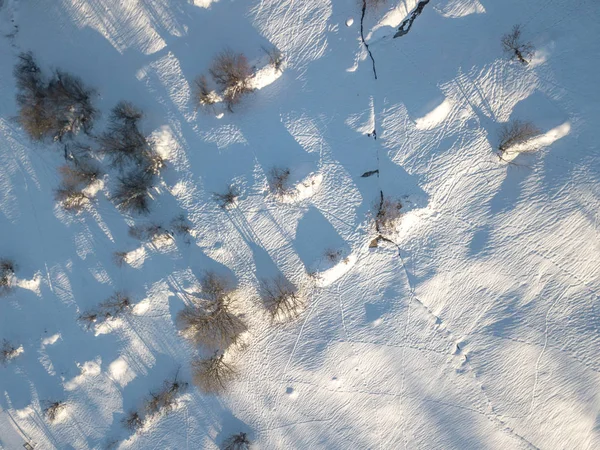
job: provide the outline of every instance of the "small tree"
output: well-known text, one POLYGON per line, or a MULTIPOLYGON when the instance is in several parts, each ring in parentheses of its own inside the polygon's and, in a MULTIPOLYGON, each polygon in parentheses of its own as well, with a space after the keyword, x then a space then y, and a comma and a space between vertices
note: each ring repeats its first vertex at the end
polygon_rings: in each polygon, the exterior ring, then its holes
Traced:
POLYGON ((16 270, 14 262, 8 259, 4 259, 0 258, 0 296, 4 296, 11 292, 14 286, 15 282, 15 270, 16 270))
POLYGON ((233 112, 233 106, 237 105, 245 95, 253 91, 250 81, 252 75, 252 71, 245 56, 241 54, 236 53, 229 49, 225 49, 215 57, 209 70, 210 74, 217 85, 221 88, 223 98, 229 110, 233 112))
POLYGON ((46 401, 45 406, 43 411, 45 416, 50 422, 54 422, 58 417, 62 411, 66 408, 65 402, 61 401, 46 401))
POLYGON ((118 267, 122 267, 123 264, 127 262, 127 260, 128 252, 121 251, 117 251, 113 253, 113 261, 118 267))
POLYGON ((149 414, 167 414, 173 410, 177 403, 177 396, 188 388, 188 384, 177 379, 177 374, 173 379, 165 380, 162 387, 158 390, 150 393, 150 396, 146 403, 146 412, 149 414))
POLYGON ((281 197, 290 192, 289 183, 290 171, 288 168, 274 167, 269 171, 268 177, 268 181, 272 192, 276 195, 281 197))
POLYGON ((503 154, 516 145, 525 143, 529 141, 540 133, 540 130, 532 123, 527 121, 513 120, 506 123, 500 129, 498 138, 499 142, 498 150, 503 154))
POLYGON ((342 251, 340 250, 336 250, 332 248, 329 248, 325 250, 324 255, 326 259, 332 263, 334 263, 338 262, 341 257, 342 253, 342 251))
POLYGON ((523 40, 521 26, 518 24, 513 26, 512 32, 503 35, 501 42, 503 49, 506 53, 510 54, 512 58, 516 59, 524 65, 528 64, 533 56, 535 50, 532 44, 523 40))
POLYGON ((304 302, 302 298, 298 293, 297 288, 288 280, 281 275, 269 280, 262 280, 260 284, 260 293, 264 307, 268 312, 273 322, 282 322, 295 319, 300 313, 304 307, 304 302))
POLYGON ((129 411, 121 421, 122 425, 128 430, 137 433, 142 427, 143 429, 144 422, 140 414, 136 411, 132 410, 133 411, 129 411))
POLYGON ((239 195, 238 189, 233 185, 228 185, 226 192, 221 193, 213 192, 213 199, 218 203, 221 208, 225 209, 235 204, 236 199, 239 195))
POLYGON ((192 370, 193 382, 199 389, 205 393, 218 393, 226 390, 228 384, 236 378, 237 372, 234 366, 224 361, 224 354, 220 355, 216 354, 212 357, 207 359, 200 359, 192 362, 192 370))
POLYGON ((82 322, 88 331, 97 321, 98 319, 98 313, 94 311, 89 311, 82 313, 78 318, 78 320, 82 322))
POLYGON ((390 197, 384 197, 383 192, 380 192, 380 198, 376 205, 375 224, 376 231, 381 234, 382 233, 393 231, 397 223, 401 216, 401 210, 402 206, 401 202, 390 197))
POLYGON ((102 313, 105 318, 113 318, 121 316, 130 312, 133 306, 130 297, 121 291, 117 291, 111 296, 99 305, 100 309, 102 313))
POLYGON ((147 214, 150 210, 149 205, 151 198, 149 190, 153 187, 154 176, 148 172, 140 171, 136 171, 118 179, 118 185, 115 193, 111 198, 118 208, 130 213, 147 214))
POLYGON ((0 365, 4 365, 8 363, 19 355, 23 352, 23 348, 21 346, 17 346, 5 339, 4 339, 0 348, 0 365))
POLYGON ((202 107, 209 108, 219 101, 219 97, 217 93, 210 89, 205 75, 202 75, 195 79, 195 102, 198 106, 202 107))
POLYGON ((61 205, 64 210, 74 212, 80 212, 90 202, 90 198, 82 191, 78 189, 75 185, 63 184, 55 190, 55 198, 61 205))
POLYGON ((222 450, 249 450, 250 448, 251 442, 247 436, 247 434, 243 432, 240 432, 229 437, 224 441, 222 446, 222 450))
POLYGON ((262 47, 263 50, 267 55, 269 59, 269 65, 274 68, 278 72, 282 70, 282 67, 284 59, 283 54, 280 50, 275 47, 269 48, 262 47))
POLYGON ((129 231, 129 235, 143 242, 153 242, 166 241, 173 240, 173 236, 171 235, 170 231, 162 226, 155 223, 150 223, 150 224, 130 226, 129 231))
POLYGON ((191 225, 183 213, 182 213, 171 221, 171 228, 174 234, 185 236, 189 235, 191 231, 191 225))

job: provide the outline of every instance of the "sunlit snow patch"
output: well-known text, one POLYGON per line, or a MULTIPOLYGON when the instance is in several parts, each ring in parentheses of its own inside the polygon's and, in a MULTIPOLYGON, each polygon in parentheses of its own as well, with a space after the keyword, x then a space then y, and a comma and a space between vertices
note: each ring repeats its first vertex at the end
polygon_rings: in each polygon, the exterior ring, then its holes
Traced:
POLYGON ((293 203, 301 201, 311 197, 318 191, 322 183, 323 175, 319 173, 315 174, 311 174, 308 176, 287 193, 281 196, 280 200, 285 203, 293 203))
POLYGON ((484 6, 477 0, 449 0, 434 8, 443 16, 450 18, 455 18, 464 17, 473 14, 482 14, 486 12, 484 6))
POLYGON ((429 130, 434 128, 440 125, 448 116, 451 111, 453 106, 453 102, 449 99, 445 99, 442 103, 424 116, 416 120, 416 128, 420 130, 429 130))
POLYGON ((193 0, 193 4, 198 7, 205 8, 209 8, 213 2, 214 3, 218 2, 218 0, 193 0))
POLYGON ((110 378, 116 382, 122 387, 126 386, 128 383, 134 379, 136 375, 134 371, 131 370, 127 362, 121 356, 115 360, 109 365, 108 371, 110 378))
POLYGON ((334 266, 324 271, 315 273, 316 277, 316 286, 321 287, 325 287, 330 285, 339 279, 349 271, 355 264, 357 260, 356 255, 352 254, 342 259, 334 266))

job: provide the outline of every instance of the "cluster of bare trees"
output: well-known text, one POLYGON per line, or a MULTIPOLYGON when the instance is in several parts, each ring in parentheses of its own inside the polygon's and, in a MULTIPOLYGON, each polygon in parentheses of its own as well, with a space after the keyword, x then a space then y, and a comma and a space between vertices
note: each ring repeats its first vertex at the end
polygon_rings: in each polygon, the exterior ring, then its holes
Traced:
POLYGON ((106 320, 123 316, 131 312, 133 305, 130 297, 123 292, 117 290, 117 292, 98 305, 98 308, 83 313, 79 316, 79 320, 89 329, 96 323, 102 320, 106 320))
POLYGON ((145 400, 141 410, 132 410, 127 413, 121 422, 124 427, 130 431, 135 432, 139 432, 143 427, 148 418, 160 415, 166 415, 175 409, 177 405, 178 397, 188 388, 188 384, 178 379, 178 373, 172 378, 165 380, 160 388, 150 392, 148 396, 145 400))
POLYGON ((79 78, 60 70, 56 71, 48 81, 31 53, 22 53, 14 70, 18 92, 16 99, 19 107, 19 122, 32 139, 41 141, 47 138, 58 140, 76 135, 81 129, 84 133, 89 133, 98 114, 92 103, 92 99, 95 94, 94 90, 86 87, 79 78))

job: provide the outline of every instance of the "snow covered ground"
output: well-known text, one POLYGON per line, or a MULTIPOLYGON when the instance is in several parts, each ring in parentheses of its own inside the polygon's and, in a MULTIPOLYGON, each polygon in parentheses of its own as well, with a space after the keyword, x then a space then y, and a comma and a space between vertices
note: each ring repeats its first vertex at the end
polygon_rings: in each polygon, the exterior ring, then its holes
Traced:
POLYGON ((16 261, 18 286, 0 302, 0 337, 22 345, 24 352, 0 370, 0 448, 13 450, 28 442, 41 449, 198 449, 217 448, 228 435, 243 431, 262 449, 415 449, 600 449, 600 153, 598 142, 600 115, 600 6, 596 0, 430 0, 404 37, 392 38, 398 27, 417 7, 418 0, 393 0, 365 16, 363 33, 375 62, 377 77, 360 38, 361 4, 354 0, 0 0, 0 256, 16 261), (20 52, 31 50, 44 70, 65 69, 99 91, 96 103, 103 116, 94 129, 102 132, 111 108, 120 100, 130 100, 145 112, 143 128, 167 159, 148 219, 124 215, 108 200, 109 187, 100 192, 92 208, 76 216, 62 211, 53 198, 63 153, 60 144, 33 144, 13 119, 17 112, 12 69, 20 52), (183 291, 193 290, 206 269, 235 278, 249 329, 246 348, 234 355, 241 374, 224 395, 204 395, 191 386, 171 414, 156 418, 136 435, 122 428, 121 418, 176 371, 189 382, 191 361, 199 352, 181 337, 174 319, 184 305, 183 291), (244 53, 256 67, 255 92, 234 112, 218 116, 197 111, 191 99, 193 78, 207 71, 213 56, 225 47, 244 53), (308 303, 304 312, 291 324, 272 326, 259 305, 257 291, 260 279, 281 273, 301 287, 308 303), (183 212, 193 225, 191 243, 143 244, 127 235, 128 225, 151 220, 165 224, 183 212), (533 121, 542 131, 533 152, 513 154, 509 165, 495 153, 500 125, 514 118, 533 121), (137 302, 132 315, 88 331, 76 318, 117 291, 124 290, 137 302), (377 236, 369 217, 382 192, 403 202, 405 211, 395 232, 373 249, 368 244, 377 236), (499 39, 518 22, 537 51, 528 67, 506 59, 499 39), (289 167, 297 196, 277 199, 269 193, 267 175, 272 166, 289 167), (211 197, 233 182, 242 191, 234 207, 221 210, 211 197), (275 46, 286 55, 282 74, 264 67, 265 49, 275 46), (52 424, 42 414, 43 403, 64 400, 66 407, 52 424), (112 262, 114 251, 128 251, 127 263, 119 267, 112 262), (323 255, 328 248, 340 253, 335 264, 323 255))

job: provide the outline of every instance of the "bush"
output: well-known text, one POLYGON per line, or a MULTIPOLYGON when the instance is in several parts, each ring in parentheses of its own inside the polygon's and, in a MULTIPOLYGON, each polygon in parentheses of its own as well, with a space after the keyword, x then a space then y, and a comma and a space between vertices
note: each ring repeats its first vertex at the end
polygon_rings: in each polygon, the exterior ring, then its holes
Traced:
POLYGON ((236 199, 240 195, 236 187, 232 185, 229 185, 226 191, 222 193, 218 193, 214 192, 213 195, 213 199, 218 203, 220 207, 225 209, 235 204, 236 199))
POLYGON ((6 259, 0 259, 0 296, 6 295, 11 292, 14 286, 15 282, 15 273, 16 267, 13 261, 6 259))
POLYGON ((342 253, 342 251, 341 250, 337 250, 330 248, 329 248, 325 250, 324 255, 326 259, 332 263, 335 263, 339 261, 341 257, 342 253))
POLYGON ((66 408, 66 404, 62 401, 46 401, 45 406, 43 410, 45 416, 50 422, 54 422, 58 417, 62 411, 66 408))
POLYGON ((140 414, 136 411, 129 411, 121 421, 122 425, 128 430, 133 432, 137 432, 144 426, 144 422, 140 414))
POLYGON ((113 253, 113 261, 118 267, 122 267, 123 264, 127 262, 127 260, 128 252, 121 251, 117 251, 113 253))
POLYGON ((215 57, 209 70, 209 72, 217 85, 221 88, 223 98, 229 110, 233 112, 233 106, 237 105, 245 95, 253 91, 250 81, 252 75, 252 71, 245 56, 241 54, 236 53, 229 49, 225 49, 215 57))
POLYGON ((235 379, 237 375, 235 368, 231 364, 224 362, 224 354, 216 355, 207 359, 200 359, 192 362, 192 374, 194 383, 203 393, 218 393, 224 391, 229 383, 235 379))
POLYGON ((186 218, 184 214, 181 214, 175 218, 171 222, 171 227, 174 234, 186 236, 190 234, 191 230, 191 226, 189 222, 186 218))
POLYGON ((230 311, 234 301, 230 289, 225 279, 209 271, 201 281, 203 302, 196 301, 191 305, 187 305, 178 315, 178 321, 185 337, 197 345, 224 350, 231 345, 238 343, 240 336, 248 329, 243 320, 230 311))
POLYGON ((272 321, 282 322, 295 319, 304 307, 304 301, 298 294, 297 289, 292 283, 281 275, 270 280, 262 280, 260 286, 260 293, 262 300, 264 306, 269 313, 272 321))
POLYGON ((176 375, 172 380, 166 380, 161 388, 157 391, 150 393, 150 396, 146 403, 146 412, 149 414, 167 414, 175 408, 177 401, 177 397, 179 394, 187 389, 188 385, 187 383, 179 381, 176 375))
POLYGON ((269 48, 262 47, 263 51, 268 55, 269 61, 270 66, 274 68, 277 71, 281 71, 284 59, 283 54, 280 50, 275 47, 269 48))
POLYGON ((64 210, 74 212, 79 212, 90 202, 90 198, 82 191, 77 188, 75 185, 63 184, 55 190, 55 200, 59 202, 64 210))
POLYGON ((501 153, 504 153, 514 146, 520 144, 527 142, 539 134, 540 130, 530 122, 517 120, 513 120, 503 125, 499 132, 499 146, 498 148, 501 153))
POLYGON ((18 347, 13 344, 7 340, 3 340, 0 349, 0 365, 4 365, 8 363, 22 353, 23 349, 22 347, 18 347))
POLYGON ((173 237, 169 231, 160 225, 152 223, 151 224, 131 226, 129 229, 129 235, 143 242, 162 242, 166 241, 173 240, 173 237))
POLYGON ((251 443, 248 438, 246 433, 240 432, 240 433, 233 435, 229 437, 224 441, 222 446, 222 450, 249 450, 251 443))
POLYGON ((290 171, 288 168, 274 167, 270 171, 268 175, 268 180, 271 190, 275 195, 279 196, 283 196, 290 192, 289 183, 290 171))
POLYGON ((149 205, 151 198, 149 191, 152 187, 154 179, 153 174, 143 171, 138 171, 119 178, 117 188, 115 193, 112 197, 113 201, 118 208, 126 212, 132 213, 145 214, 149 213, 149 205))
POLYGON ((389 197, 384 197, 383 192, 380 192, 380 199, 376 207, 377 211, 375 218, 375 227, 377 232, 381 233, 393 231, 397 223, 401 216, 402 203, 389 197))
POLYGON ((19 107, 19 122, 32 139, 39 140, 49 137, 55 140, 61 140, 66 136, 73 136, 81 130, 89 134, 98 113, 90 101, 96 91, 85 87, 80 79, 63 71, 57 71, 47 84, 44 80, 42 74, 31 53, 22 53, 14 70, 18 92, 16 99, 19 107))
POLYGON ((122 316, 132 311, 132 303, 130 298, 124 293, 118 290, 116 293, 101 303, 99 305, 97 310, 89 311, 85 312, 79 316, 79 320, 85 324, 87 329, 91 328, 99 319, 105 320, 122 316))
POLYGON ((501 42, 504 52, 510 54, 512 59, 516 59, 524 65, 528 64, 533 56, 535 50, 532 44, 528 42, 524 42, 521 35, 522 31, 521 26, 517 24, 513 28, 511 32, 503 35, 501 42))

